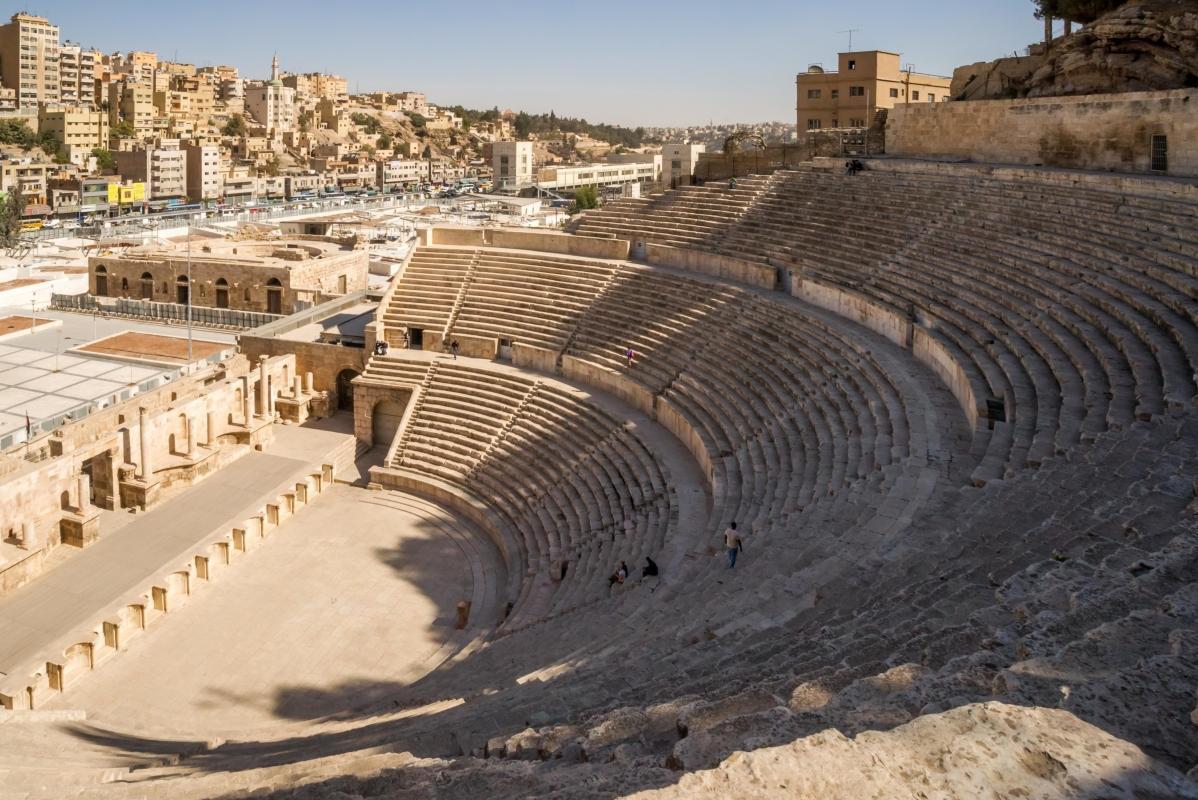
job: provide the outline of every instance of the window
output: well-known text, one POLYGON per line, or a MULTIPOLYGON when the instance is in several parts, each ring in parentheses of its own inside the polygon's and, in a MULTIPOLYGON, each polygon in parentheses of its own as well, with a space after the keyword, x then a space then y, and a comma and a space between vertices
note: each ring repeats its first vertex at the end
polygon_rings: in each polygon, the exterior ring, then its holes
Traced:
POLYGON ((840 94, 839 90, 838 89, 834 89, 832 90, 831 91, 831 99, 838 99, 840 94))
POLYGON ((820 119, 809 119, 807 122, 807 130, 813 130, 820 129, 822 126, 820 119))
POLYGON ((847 68, 850 70, 855 70, 857 66, 856 60, 849 60, 847 68))
POLYGON ((889 96, 892 98, 899 98, 899 90, 896 88, 889 88, 889 96))
POLYGON ((1167 172, 1168 168, 1168 150, 1167 135, 1158 135, 1151 136, 1151 170, 1159 172, 1167 172))
POLYGON ((821 99, 821 89, 809 89, 807 95, 809 99, 821 99))
POLYGON ((865 94, 865 87, 861 86, 850 86, 849 91, 850 97, 863 97, 865 94))
POLYGON ((912 93, 912 100, 917 102, 920 98, 920 94, 918 90, 913 90, 912 93))

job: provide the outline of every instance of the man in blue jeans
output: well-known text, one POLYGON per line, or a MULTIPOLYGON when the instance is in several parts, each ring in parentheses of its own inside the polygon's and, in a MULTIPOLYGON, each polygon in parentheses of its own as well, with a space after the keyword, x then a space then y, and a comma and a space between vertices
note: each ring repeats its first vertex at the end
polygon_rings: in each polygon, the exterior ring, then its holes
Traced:
POLYGON ((736 563, 738 553, 743 550, 743 543, 736 529, 736 523, 734 520, 725 531, 725 542, 728 558, 728 568, 734 568, 736 563))

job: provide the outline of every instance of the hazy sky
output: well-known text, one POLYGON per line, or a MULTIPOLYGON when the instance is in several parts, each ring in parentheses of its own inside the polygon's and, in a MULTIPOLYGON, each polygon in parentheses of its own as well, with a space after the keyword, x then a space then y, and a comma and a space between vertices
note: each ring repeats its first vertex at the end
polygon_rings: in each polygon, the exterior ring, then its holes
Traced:
POLYGON ((948 75, 958 65, 1009 54, 1042 37, 1042 25, 1032 17, 1032 0, 876 0, 723 2, 667 0, 577 2, 573 0, 370 2, 359 0, 224 0, 137 2, 130 0, 28 0, 19 7, 48 17, 61 28, 62 37, 108 52, 144 49, 197 65, 232 64, 248 77, 266 77, 275 49, 285 70, 334 72, 349 79, 351 91, 422 89, 434 103, 544 111, 628 125, 675 125, 793 119, 794 75, 812 63, 835 64, 836 53, 849 47, 846 29, 855 28, 853 48, 897 50, 916 70, 948 75))

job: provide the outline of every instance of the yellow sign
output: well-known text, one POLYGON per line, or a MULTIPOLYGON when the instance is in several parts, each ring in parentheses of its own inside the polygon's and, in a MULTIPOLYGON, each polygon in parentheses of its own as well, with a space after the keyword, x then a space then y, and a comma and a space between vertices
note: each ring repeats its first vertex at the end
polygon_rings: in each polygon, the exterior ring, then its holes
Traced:
POLYGON ((135 182, 128 184, 108 184, 107 188, 108 196, 108 202, 111 204, 125 204, 144 201, 146 198, 145 186, 144 182, 135 182))

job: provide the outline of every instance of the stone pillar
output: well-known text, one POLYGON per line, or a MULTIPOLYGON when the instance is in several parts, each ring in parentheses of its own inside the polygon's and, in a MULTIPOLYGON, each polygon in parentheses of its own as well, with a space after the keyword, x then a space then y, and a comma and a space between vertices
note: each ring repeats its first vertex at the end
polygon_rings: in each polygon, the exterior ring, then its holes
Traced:
POLYGON ((149 427, 149 419, 147 410, 144 406, 139 408, 139 462, 137 476, 144 481, 149 481, 152 476, 153 470, 151 460, 151 447, 149 427))
POLYGON ((116 511, 122 508, 121 501, 119 468, 121 459, 119 448, 110 452, 109 460, 110 470, 110 484, 112 491, 112 510, 116 511))
POLYGON ((298 401, 302 395, 302 379, 298 374, 294 377, 293 384, 294 399, 298 401))
POLYGON ((267 367, 267 361, 264 357, 259 363, 258 396, 258 415, 262 417, 267 416, 269 407, 268 394, 269 377, 267 367))
POLYGON ((247 427, 251 426, 252 420, 251 380, 248 374, 241 377, 242 403, 242 412, 243 424, 247 427))
POLYGON ((82 473, 78 476, 77 485, 78 498, 77 505, 81 515, 87 514, 91 509, 91 481, 89 475, 82 473))
POLYGON ((267 405, 267 416, 273 419, 275 414, 275 402, 277 390, 273 383, 272 377, 267 375, 266 381, 267 391, 266 389, 267 405))
POLYGON ((187 441, 186 457, 190 458, 194 458, 196 443, 196 421, 194 416, 189 415, 185 417, 187 441))
POLYGON ((207 434, 206 443, 209 448, 215 448, 217 445, 217 416, 216 412, 209 410, 206 415, 206 432, 207 434))
POLYGON ((22 524, 22 543, 25 548, 31 550, 39 548, 41 543, 38 539, 36 527, 32 520, 25 520, 22 524))
POLYGON ((306 393, 310 395, 314 393, 314 384, 313 373, 309 371, 305 373, 304 387, 306 393))

